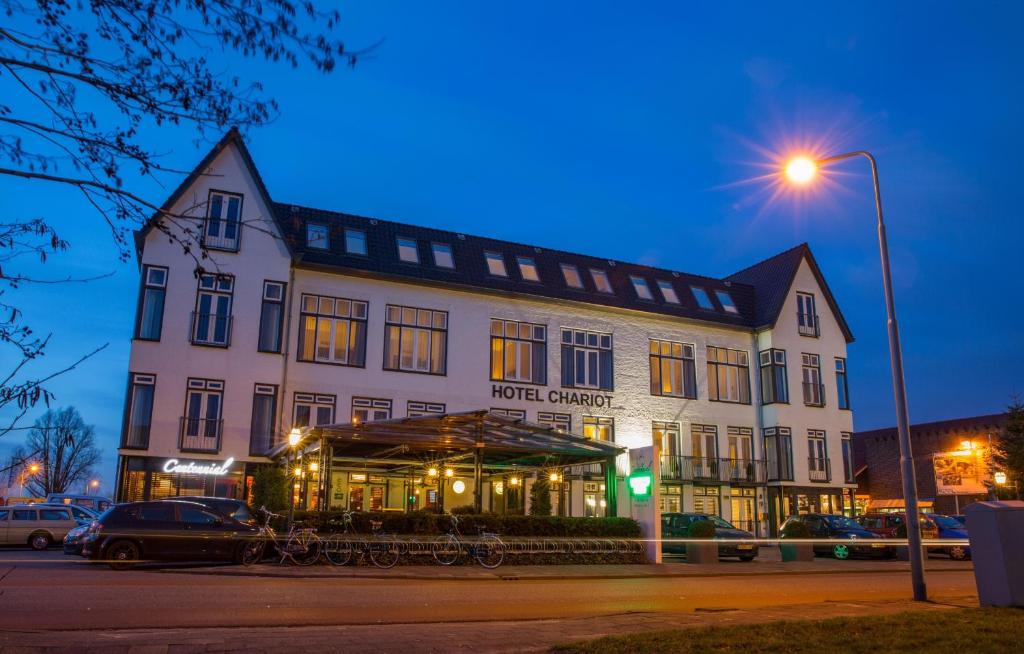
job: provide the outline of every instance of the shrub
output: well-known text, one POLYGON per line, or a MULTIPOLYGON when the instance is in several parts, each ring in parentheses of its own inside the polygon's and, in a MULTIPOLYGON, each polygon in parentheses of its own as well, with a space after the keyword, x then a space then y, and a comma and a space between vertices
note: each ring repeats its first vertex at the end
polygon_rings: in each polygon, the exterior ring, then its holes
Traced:
POLYGON ((287 508, 288 502, 288 479, 284 470, 279 467, 266 465, 257 467, 254 473, 253 486, 253 505, 257 508, 262 506, 274 512, 287 508))
POLYGON ((550 485, 548 479, 540 475, 533 484, 530 490, 530 505, 529 512, 531 516, 550 516, 552 509, 550 494, 550 485))
POLYGON ((693 538, 713 538, 715 534, 715 524, 710 520, 702 519, 704 520, 695 520, 688 525, 688 537, 693 538))
POLYGON ((780 534, 780 538, 810 538, 811 536, 810 532, 806 525, 799 521, 792 521, 786 523, 783 527, 780 534))
POLYGON ((449 511, 453 514, 461 515, 476 514, 477 511, 474 505, 465 505, 461 506, 452 507, 449 511))

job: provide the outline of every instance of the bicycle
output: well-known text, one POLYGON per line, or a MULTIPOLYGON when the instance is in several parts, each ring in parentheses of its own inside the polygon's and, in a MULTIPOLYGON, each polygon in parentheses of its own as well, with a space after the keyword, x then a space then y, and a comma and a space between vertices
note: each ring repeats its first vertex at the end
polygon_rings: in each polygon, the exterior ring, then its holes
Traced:
POLYGON ((484 531, 482 527, 478 527, 479 535, 477 540, 469 541, 464 538, 458 529, 459 517, 454 514, 449 514, 450 526, 449 532, 435 539, 432 550, 435 561, 441 565, 452 565, 459 559, 464 547, 468 557, 475 559, 483 568, 494 569, 501 565, 504 559, 505 545, 497 534, 484 531))
POLYGON ((272 543, 280 556, 279 564, 283 564, 286 559, 297 565, 306 566, 314 564, 320 557, 323 545, 322 541, 312 528, 297 528, 295 524, 291 526, 282 546, 278 540, 277 533, 270 524, 271 520, 275 518, 283 518, 283 516, 271 512, 262 506, 259 511, 264 515, 264 523, 260 526, 258 536, 244 546, 240 559, 243 565, 250 565, 262 561, 267 551, 267 543, 272 543))
POLYGON ((356 531, 352 519, 353 511, 344 511, 341 520, 343 532, 329 537, 324 541, 323 553, 328 562, 337 566, 345 565, 350 562, 354 554, 358 554, 361 561, 366 555, 374 565, 383 569, 393 568, 398 562, 401 554, 401 544, 391 536, 381 532, 382 522, 374 520, 370 522, 372 531, 370 540, 362 539, 360 534, 356 531))

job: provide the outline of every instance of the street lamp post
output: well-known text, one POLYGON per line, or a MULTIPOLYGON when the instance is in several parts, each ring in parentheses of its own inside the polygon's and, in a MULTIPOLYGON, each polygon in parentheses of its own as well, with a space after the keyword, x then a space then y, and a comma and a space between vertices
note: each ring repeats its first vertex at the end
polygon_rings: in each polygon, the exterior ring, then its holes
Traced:
POLYGON ((886 308, 892 379, 897 418, 902 484, 906 507, 908 544, 914 600, 925 601, 927 597, 924 575, 916 480, 910 436, 902 352, 895 307, 887 242, 876 160, 868 151, 855 151, 815 160, 803 157, 791 160, 786 167, 785 173, 794 183, 808 184, 822 166, 859 156, 868 160, 871 169, 877 218, 877 226, 886 308))

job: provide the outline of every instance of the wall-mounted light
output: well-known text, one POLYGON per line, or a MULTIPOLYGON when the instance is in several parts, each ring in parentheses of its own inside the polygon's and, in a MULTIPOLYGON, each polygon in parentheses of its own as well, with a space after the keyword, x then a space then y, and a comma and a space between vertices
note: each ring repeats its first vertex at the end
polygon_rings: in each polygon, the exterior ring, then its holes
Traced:
POLYGON ((515 486, 519 486, 520 482, 519 478, 515 476, 512 476, 509 480, 509 485, 514 487, 515 486))
POLYGON ((455 480, 452 486, 452 490, 457 494, 461 494, 465 491, 466 485, 462 480, 455 480))
POLYGON ((1000 471, 994 473, 994 480, 997 485, 1005 485, 1007 482, 1007 473, 1000 471))
POLYGON ((453 469, 449 467, 445 469, 445 476, 449 478, 453 477, 454 475, 454 469, 453 469))
POLYGON ((288 442, 290 447, 294 448, 298 445, 302 438, 301 431, 297 428, 293 428, 289 433, 288 438, 288 442))
POLYGON ((435 467, 430 467, 427 471, 427 476, 430 477, 437 477, 438 475, 438 469, 435 467))

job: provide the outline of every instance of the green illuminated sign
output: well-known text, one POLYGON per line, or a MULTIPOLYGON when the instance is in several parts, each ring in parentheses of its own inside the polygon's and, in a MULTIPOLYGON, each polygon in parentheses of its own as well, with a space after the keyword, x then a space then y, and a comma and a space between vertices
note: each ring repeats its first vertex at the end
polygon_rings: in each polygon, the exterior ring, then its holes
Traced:
POLYGON ((653 475, 650 469, 639 469, 633 471, 628 478, 628 483, 631 496, 636 499, 648 499, 651 497, 653 482, 653 475))

